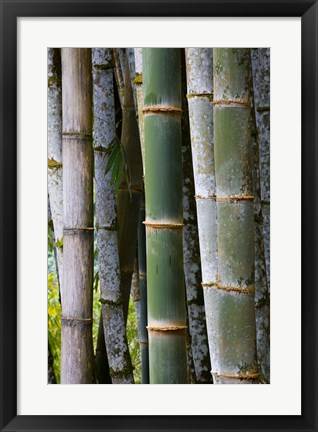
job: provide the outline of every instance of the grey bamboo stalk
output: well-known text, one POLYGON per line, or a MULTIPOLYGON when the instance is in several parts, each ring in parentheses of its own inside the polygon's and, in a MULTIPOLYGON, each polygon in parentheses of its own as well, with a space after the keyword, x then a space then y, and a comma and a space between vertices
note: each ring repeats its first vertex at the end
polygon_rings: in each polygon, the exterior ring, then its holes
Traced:
POLYGON ((62 104, 63 130, 62 134, 63 144, 63 217, 64 221, 63 260, 62 321, 61 372, 61 384, 91 384, 93 363, 92 322, 93 251, 93 159, 92 136, 92 91, 91 68, 91 49, 82 49, 62 48, 62 89, 63 93, 62 104))
POLYGON ((210 355, 212 351, 214 335, 212 331, 212 318, 211 314, 213 303, 213 295, 211 288, 216 284, 217 278, 217 225, 216 192, 214 157, 213 112, 212 98, 213 88, 213 51, 209 48, 190 48, 185 50, 186 58, 187 84, 187 92, 192 152, 196 204, 197 213, 203 290, 206 314, 207 331, 208 335, 210 355))
POLYGON ((255 291, 254 278, 254 215, 252 179, 252 164, 250 142, 250 107, 249 96, 250 68, 250 49, 213 49, 214 100, 215 165, 217 192, 218 241, 218 282, 211 290, 213 302, 211 306, 212 332, 215 336, 212 345, 212 374, 215 383, 248 384, 259 384, 259 376, 256 352, 256 338, 254 296, 255 291))
POLYGON ((254 89, 256 122, 258 131, 260 160, 260 178, 261 200, 263 219, 263 226, 266 264, 266 268, 268 284, 270 284, 270 48, 252 49, 252 61, 254 89))
POLYGON ((257 340, 257 347, 258 359, 263 378, 266 383, 270 383, 270 307, 269 278, 269 251, 269 158, 269 58, 269 49, 251 49, 254 90, 254 98, 252 108, 252 114, 254 133, 253 147, 254 165, 254 171, 253 176, 254 180, 255 198, 254 208, 255 214, 255 286, 256 290, 255 295, 257 340), (265 194, 267 195, 268 201, 261 200, 265 194), (255 101, 257 101, 258 107, 258 112, 255 108, 255 101), (267 256, 265 253, 265 243, 267 246, 267 256), (261 180, 260 173, 261 168, 263 175, 261 180), (265 213, 265 219, 263 216, 263 210, 265 213), (258 120, 256 127, 256 116, 258 120), (263 195, 261 190, 262 183, 263 195), (265 255, 267 259, 267 267, 266 262, 265 255), (260 152, 262 156, 260 159, 260 152))
POLYGON ((141 195, 143 190, 142 169, 142 165, 140 149, 139 134, 136 118, 132 93, 132 89, 129 77, 128 63, 125 68, 126 72, 125 100, 124 98, 121 143, 125 157, 124 163, 127 163, 127 171, 122 173, 122 179, 117 194, 118 224, 118 237, 121 285, 121 291, 123 296, 125 321, 127 321, 131 284, 132 273, 133 275, 137 238, 137 232, 141 195))
POLYGON ((263 223, 260 188, 259 163, 259 150, 258 139, 256 131, 255 115, 254 110, 253 98, 251 98, 252 107, 251 124, 252 132, 253 170, 253 188, 255 197, 254 202, 255 250, 255 303, 257 350, 257 355, 262 381, 269 383, 270 377, 270 304, 266 270, 266 264, 264 248, 263 223))
MULTIPOLYGON (((183 217, 184 221, 183 236, 183 252, 185 280, 187 303, 187 311, 189 326, 190 349, 192 350, 192 354, 195 380, 196 383, 212 383, 212 378, 210 373, 211 369, 209 354, 205 312, 203 295, 201 270, 200 265, 200 253, 195 198, 193 168, 191 153, 191 145, 189 119, 186 97, 184 95, 182 110, 182 151, 183 173, 183 217)), ((186 95, 186 87, 185 66, 183 66, 182 83, 183 90, 182 94, 186 95)), ((186 65, 183 60, 182 65, 186 65)))
POLYGON ((145 48, 143 52, 144 117, 145 137, 145 163, 147 175, 145 179, 146 195, 147 284, 148 292, 148 322, 150 383, 187 383, 186 344, 186 323, 184 281, 183 273, 182 232, 183 223, 182 196, 181 116, 181 65, 179 49, 157 49, 145 48))
POLYGON ((97 48, 92 51, 93 71, 93 96, 94 118, 93 128, 96 196, 96 222, 98 257, 100 280, 102 311, 105 341, 112 383, 133 383, 132 367, 126 335, 122 294, 121 296, 117 228, 116 201, 114 189, 110 183, 110 171, 105 177, 105 171, 108 160, 110 146, 115 136, 115 120, 112 51, 104 48, 97 48))
POLYGON ((149 360, 148 339, 147 322, 148 324, 147 315, 147 285, 146 262, 146 235, 144 222, 145 220, 145 198, 143 193, 142 195, 139 215, 138 230, 138 255, 139 277, 140 308, 140 346, 142 366, 142 384, 149 384, 149 360))
POLYGON ((143 169, 143 174, 145 177, 145 157, 144 134, 144 129, 143 106, 143 95, 142 72, 142 48, 134 48, 135 60, 135 75, 134 82, 136 91, 136 95, 138 111, 138 121, 140 138, 143 169))
POLYGON ((57 246, 55 249, 59 280, 59 285, 60 291, 62 286, 62 278, 63 274, 62 270, 63 254, 62 241, 63 243, 63 182, 62 159, 62 101, 61 62, 60 49, 49 48, 48 51, 48 188, 55 238, 55 242, 57 246))

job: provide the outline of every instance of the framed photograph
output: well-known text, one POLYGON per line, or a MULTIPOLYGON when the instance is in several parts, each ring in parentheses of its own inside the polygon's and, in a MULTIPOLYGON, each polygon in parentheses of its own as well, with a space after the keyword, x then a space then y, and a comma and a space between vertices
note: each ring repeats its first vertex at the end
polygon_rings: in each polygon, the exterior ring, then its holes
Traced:
MULTIPOLYGON (((316 262, 317 28, 317 2, 300 0, 277 2, 254 1, 160 2, 116 1, 16 2, 1 1, 1 297, 1 431, 132 430, 296 430, 317 431, 317 327, 316 262), (207 386, 182 363, 187 322, 158 324, 157 315, 161 299, 152 291, 147 326, 152 352, 150 385, 133 386, 97 385, 99 379, 91 365, 88 345, 74 347, 76 331, 91 338, 92 326, 95 343, 98 336, 98 320, 85 312, 85 295, 78 305, 84 312, 74 311, 72 298, 60 317, 65 346, 72 341, 64 352, 62 385, 48 385, 47 321, 57 312, 50 310, 57 293, 47 311, 48 254, 48 168, 56 174, 58 161, 50 144, 52 105, 49 91, 55 91, 57 61, 53 48, 61 48, 64 86, 62 142, 65 147, 63 166, 76 141, 81 140, 80 149, 91 143, 91 134, 68 127, 68 114, 75 106, 71 100, 78 86, 73 67, 81 54, 81 101, 85 100, 83 64, 93 68, 92 81, 86 82, 94 104, 92 162, 95 158, 95 182, 98 189, 97 168, 101 154, 102 172, 108 171, 115 184, 114 167, 105 162, 105 142, 98 142, 98 129, 103 130, 103 110, 98 107, 98 92, 107 76, 109 53, 114 70, 111 81, 116 85, 114 103, 122 113, 122 119, 114 118, 124 128, 129 109, 135 102, 137 111, 144 116, 146 136, 159 141, 160 131, 173 130, 185 111, 181 100, 167 108, 161 101, 154 101, 149 77, 157 75, 154 66, 169 58, 170 65, 180 61, 171 48, 182 48, 184 80, 182 94, 192 122, 196 114, 194 101, 203 95, 213 109, 218 132, 214 132, 215 145, 228 137, 229 123, 221 122, 251 105, 255 113, 254 125, 260 122, 259 136, 263 134, 270 116, 270 167, 264 177, 271 184, 270 255, 271 288, 270 321, 263 321, 260 329, 270 337, 270 359, 266 346, 258 364, 242 363, 234 377, 227 351, 208 342, 213 366, 206 370, 209 382, 229 384, 207 386), (244 99, 244 88, 229 96, 230 84, 221 78, 213 88, 197 89, 193 83, 203 64, 195 72, 195 56, 213 48, 215 56, 213 68, 217 71, 237 63, 237 74, 245 74, 245 51, 255 63, 258 53, 268 60, 267 72, 250 66, 255 83, 259 79, 254 101, 244 99), (135 47, 142 47, 148 94, 143 109, 138 106, 136 94, 128 101, 128 82, 139 85, 138 71, 130 76, 129 53, 136 55, 135 47), (169 344, 168 351, 176 358, 160 358, 160 344, 169 344), (82 367, 73 356, 78 349, 83 349, 82 367), (270 71, 270 113, 266 83, 270 71), (120 78, 125 82, 126 96, 122 100, 120 78), (120 57, 122 47, 126 47, 127 64, 120 57), (178 339, 174 347, 164 333, 178 339), (240 383, 259 383, 267 385, 230 385, 240 383), (126 76, 116 69, 126 69, 126 76), (94 47, 115 47, 108 50, 94 47)), ((107 229, 101 218, 72 225, 74 208, 64 214, 63 240, 59 241, 50 232, 51 256, 61 247, 69 262, 89 263, 92 250, 83 244, 93 241, 92 233, 107 229), (84 255, 76 255, 73 243, 79 241, 84 255)), ((229 175, 219 170, 220 151, 215 166, 219 184, 231 191, 215 190, 213 197, 224 231, 218 231, 218 247, 230 256, 225 239, 234 224, 227 225, 229 207, 242 207, 241 220, 255 197, 254 189, 242 184, 240 192, 232 191, 229 175)), ((224 304, 223 293, 231 292, 230 297, 255 294, 256 279, 227 279, 232 271, 219 264, 217 280, 213 283, 202 274, 202 287, 220 293, 205 297, 205 312, 214 332, 216 303, 224 304)), ((153 251, 161 247, 156 238, 166 229, 173 232, 173 248, 180 239, 178 228, 185 224, 184 213, 164 225, 155 221, 156 204, 144 218, 148 245, 153 242, 153 251)), ((100 287, 95 299, 99 314, 109 318, 107 305, 118 302, 100 287)), ((112 384, 147 381, 135 365, 135 376, 126 376, 110 367, 112 384)), ((241 323, 233 319, 233 328, 242 324, 249 329, 252 321, 245 304, 238 314, 241 323)), ((233 345, 250 361, 250 335, 233 345)), ((251 155, 257 166, 267 163, 254 145, 251 155)), ((75 168, 66 175, 70 178, 82 169, 81 156, 75 152, 69 158, 79 157, 75 168)), ((83 282, 85 270, 77 280, 73 273, 63 273, 77 287, 83 282)), ((217 327, 225 339, 233 317, 229 313, 223 328, 217 327)), ((135 186, 130 170, 126 176, 130 197, 135 186)), ((148 149, 150 171, 161 175, 148 149)), ((71 178, 68 200, 72 201, 75 190, 81 193, 71 178)), ((268 202, 261 189, 260 205, 266 215, 268 202)), ((117 161, 115 140, 110 140, 112 147, 107 155, 117 161)), ((244 245, 244 265, 253 261, 244 245)), ((128 162, 123 137, 118 147, 128 162)), ((175 185, 178 181, 175 167, 172 177, 165 173, 175 185)), ((196 201, 203 197, 194 184, 196 201)), ((265 245, 263 272, 269 275, 265 257, 265 245)), ((171 258, 164 257, 164 265, 171 266, 171 258)), ((188 125, 189 147, 193 132, 188 125)), ((171 88, 172 96, 178 87, 177 81, 171 88)), ((250 226, 247 218, 244 222, 245 232, 250 226)), ((118 345, 117 338, 106 343, 118 345)), ((237 239, 241 234, 234 230, 232 234, 237 239)), ((140 179, 142 183, 142 158, 141 154, 140 179)), ((171 211, 177 211, 174 198, 171 211)), ((88 107, 83 103, 81 116, 88 107)), ((182 278, 175 275, 174 284, 182 278)), ((52 372, 61 370, 54 365, 52 372)), ((176 67, 172 67, 172 81, 176 67)))

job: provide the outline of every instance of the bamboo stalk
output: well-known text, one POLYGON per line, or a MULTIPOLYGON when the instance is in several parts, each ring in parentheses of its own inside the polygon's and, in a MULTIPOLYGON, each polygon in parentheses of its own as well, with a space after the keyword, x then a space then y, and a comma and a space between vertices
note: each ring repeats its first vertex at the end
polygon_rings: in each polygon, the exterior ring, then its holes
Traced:
POLYGON ((137 101, 138 113, 138 120, 140 139, 141 149, 143 168, 143 174, 145 177, 145 156, 144 133, 144 128, 143 105, 143 94, 142 71, 142 48, 134 48, 135 62, 135 75, 134 80, 136 96, 137 101))
POLYGON ((56 255, 56 264, 58 271, 59 289, 62 290, 62 278, 63 250, 62 246, 63 242, 63 181, 62 158, 62 98, 61 75, 61 57, 59 49, 48 48, 48 53, 48 188, 55 238, 55 246, 54 251, 56 255))
POLYGON ((106 348, 105 341, 103 322, 102 312, 101 311, 98 330, 96 350, 95 358, 95 362, 96 380, 97 384, 112 384, 112 382, 109 370, 109 365, 106 348))
POLYGON ((62 48, 62 82, 63 96, 62 100, 63 126, 63 203, 64 233, 63 250, 62 331, 61 366, 61 383, 68 384, 92 383, 93 350, 92 337, 92 296, 93 274, 93 153, 92 144, 92 92, 91 69, 91 49, 80 49, 62 48))
POLYGON ((254 84, 255 106, 255 113, 259 139, 260 165, 260 180, 261 202, 263 217, 263 232, 265 248, 266 268, 268 283, 270 283, 270 48, 262 48, 252 50, 253 80, 254 84))
POLYGON ((180 49, 151 49, 145 48, 143 54, 145 152, 145 168, 147 173, 145 185, 146 189, 146 224, 147 258, 148 314, 149 360, 150 383, 186 383, 187 377, 186 354, 186 330, 184 281, 183 277, 182 230, 183 223, 182 204, 181 109, 181 86, 180 49))
POLYGON ((135 112, 137 115, 137 119, 138 117, 138 106, 137 101, 136 88, 134 83, 136 71, 135 73, 135 59, 134 48, 126 48, 126 52, 128 61, 129 72, 129 76, 132 89, 134 104, 135 108, 135 112))
POLYGON ((123 302, 120 285, 119 254, 118 250, 117 227, 116 200, 114 188, 110 184, 110 171, 105 177, 105 171, 109 157, 109 150, 115 136, 115 121, 112 50, 103 48, 95 48, 93 54, 94 118, 93 130, 94 137, 95 182, 96 188, 96 222, 98 255, 102 310, 104 333, 111 378, 113 383, 133 383, 132 367, 126 335, 123 302))
POLYGON ((217 280, 217 226, 216 193, 214 158, 213 115, 212 95, 213 91, 213 53, 211 48, 189 48, 185 50, 186 56, 187 90, 192 153, 195 191, 198 225, 203 290, 206 313, 206 320, 210 355, 212 364, 213 341, 215 336, 212 331, 212 318, 211 313, 213 306, 212 292, 208 287, 213 286, 217 280))
POLYGON ((270 383, 270 312, 269 271, 269 200, 270 196, 269 183, 269 166, 270 162, 269 157, 269 80, 269 49, 252 49, 251 51, 254 91, 254 97, 252 109, 252 113, 254 133, 253 149, 254 163, 254 186, 256 199, 254 204, 255 218, 255 289, 257 349, 258 359, 263 378, 266 383, 270 383), (266 214, 264 219, 263 212, 266 214))
POLYGON ((249 93, 250 71, 250 51, 246 49, 213 49, 214 96, 215 165, 217 193, 218 241, 218 280, 216 285, 210 287, 213 301, 210 311, 212 322, 212 332, 215 336, 212 345, 212 375, 215 383, 248 384, 255 384, 259 382, 259 375, 256 352, 256 341, 254 295, 255 290, 254 271, 254 211, 253 207, 252 166, 250 143, 250 116, 249 93))
MULTIPOLYGON (((181 124, 182 126, 182 150, 183 172, 183 217, 185 225, 183 231, 183 249, 185 280, 187 303, 187 311, 189 326, 189 334, 190 348, 192 351, 194 374, 194 382, 199 383, 212 383, 212 378, 210 373, 211 367, 210 363, 203 293, 200 260, 199 238, 198 233, 194 183, 193 166, 191 154, 191 145, 188 106, 185 96, 183 99, 183 108, 181 124)), ((185 91, 181 93, 186 95, 186 88, 185 65, 184 67, 182 83, 185 91)), ((188 61, 192 54, 188 53, 188 61)))
POLYGON ((123 110, 122 132, 121 137, 121 143, 125 155, 126 171, 122 173, 122 179, 117 194, 118 228, 118 237, 121 283, 121 290, 123 298, 124 312, 125 320, 127 321, 132 275, 134 270, 134 265, 137 237, 137 230, 139 214, 140 201, 143 188, 142 173, 142 166, 140 150, 139 133, 136 118, 132 93, 132 89, 129 77, 129 68, 126 64, 125 95, 123 110))
POLYGON ((135 310, 137 323, 138 332, 138 336, 140 339, 140 298, 139 279, 139 275, 138 260, 136 257, 134 265, 134 271, 132 276, 131 289, 131 297, 133 301, 135 310))
POLYGON ((147 323, 148 325, 147 314, 147 285, 146 262, 146 235, 145 226, 143 223, 145 219, 145 204, 144 193, 142 193, 138 226, 138 255, 139 277, 140 310, 140 346, 142 366, 142 384, 149 384, 149 361, 148 338, 147 323))
POLYGON ((118 49, 114 48, 113 47, 114 67, 115 65, 114 73, 116 81, 118 92, 121 108, 123 109, 125 93, 125 72, 123 69, 123 65, 121 60, 122 54, 120 56, 120 52, 118 49))

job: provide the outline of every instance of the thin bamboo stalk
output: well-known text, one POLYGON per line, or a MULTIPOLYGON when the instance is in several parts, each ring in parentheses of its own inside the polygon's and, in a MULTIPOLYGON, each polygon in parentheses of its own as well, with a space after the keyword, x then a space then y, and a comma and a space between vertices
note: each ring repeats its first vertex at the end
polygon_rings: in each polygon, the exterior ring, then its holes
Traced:
MULTIPOLYGON (((127 59, 128 59, 129 74, 132 90, 134 103, 135 109, 135 113, 138 114, 138 107, 137 100, 136 92, 136 88, 134 84, 135 76, 135 59, 134 48, 126 48, 127 59)), ((138 115, 137 114, 137 119, 138 117, 138 115)))
POLYGON ((142 384, 149 384, 149 361, 148 338, 147 323, 148 325, 147 314, 147 285, 146 262, 146 237, 145 226, 143 223, 145 219, 145 204, 144 193, 142 193, 138 226, 138 255, 139 277, 140 312, 140 346, 142 366, 142 384))
POLYGON ((144 134, 144 127, 143 106, 144 102, 143 101, 143 94, 142 71, 142 48, 134 48, 135 62, 135 76, 134 80, 136 96, 137 101, 138 113, 138 120, 140 139, 141 149, 143 168, 143 174, 145 177, 145 157, 144 134))
POLYGON ((91 68, 91 49, 82 49, 62 48, 62 83, 63 95, 62 102, 63 124, 63 203, 64 233, 63 250, 62 331, 61 364, 61 383, 68 384, 92 383, 93 354, 92 331, 92 297, 93 275, 93 154, 92 143, 92 91, 91 68))
POLYGON ((132 275, 134 270, 134 265, 137 237, 137 230, 141 195, 143 190, 142 171, 142 166, 140 148, 138 125, 137 124, 132 93, 132 89, 129 77, 128 63, 125 68, 126 72, 125 100, 124 98, 121 144, 125 155, 126 171, 122 173, 122 179, 117 194, 118 228, 118 237, 121 283, 121 290, 123 298, 124 312, 125 320, 127 320, 132 275))
MULTIPOLYGON (((183 231, 183 249, 185 280, 187 303, 187 311, 189 326, 190 349, 192 350, 192 355, 194 371, 194 382, 199 383, 212 383, 212 378, 210 373, 211 367, 210 363, 206 323, 201 274, 199 241, 195 198, 193 168, 191 153, 191 145, 188 106, 185 96, 183 99, 181 124, 182 128, 182 151, 183 173, 183 217, 185 225, 183 231)), ((185 88, 182 94, 186 94, 185 64, 183 59, 182 86, 185 88)))
POLYGON ((95 358, 95 362, 96 380, 97 384, 112 384, 112 382, 109 370, 109 365, 106 348, 105 341, 103 323, 102 313, 101 311, 98 331, 97 342, 95 358))
POLYGON ((109 157, 109 150, 115 136, 115 120, 112 49, 97 48, 92 51, 93 69, 93 92, 94 120, 93 126, 94 142, 95 178, 96 194, 96 222, 98 257, 104 333, 111 378, 113 383, 133 383, 133 375, 126 334, 122 295, 120 286, 119 255, 118 249, 117 228, 116 200, 114 188, 110 184, 110 171, 105 177, 105 171, 109 157))
POLYGON ((211 289, 213 302, 210 313, 212 318, 212 333, 214 337, 212 345, 212 375, 215 383, 255 384, 260 382, 257 360, 254 297, 255 290, 254 271, 254 216, 252 178, 252 164, 250 144, 250 112, 249 93, 250 71, 250 51, 246 49, 213 49, 214 96, 215 166, 217 191, 218 241, 218 281, 211 289))
POLYGON ((189 48, 185 50, 186 62, 188 101, 194 179, 199 238, 203 290, 206 313, 206 320, 210 355, 212 364, 213 340, 215 336, 212 332, 212 322, 213 294, 210 287, 215 285, 217 280, 217 226, 216 193, 214 158, 213 113, 212 97, 213 89, 213 53, 211 48, 189 48))
POLYGON ((114 66, 115 66, 114 73, 116 81, 118 92, 121 107, 123 109, 125 93, 125 71, 123 71, 122 66, 122 62, 120 59, 119 50, 115 48, 113 48, 114 66))
POLYGON ((63 181, 62 158, 62 98, 61 75, 61 58, 59 49, 48 48, 48 53, 48 188, 55 238, 55 246, 56 262, 58 270, 59 289, 62 290, 62 278, 63 250, 62 246, 63 240, 63 181))
POLYGON ((180 49, 151 49, 145 48, 143 52, 144 108, 146 183, 146 219, 148 310, 149 359, 150 383, 186 383, 187 377, 186 352, 186 327, 185 298, 183 274, 182 233, 183 222, 182 199, 181 113, 181 86, 180 49))
POLYGON ((135 310, 137 323, 138 331, 138 336, 140 340, 140 298, 139 279, 139 275, 138 260, 136 257, 134 265, 134 271, 132 276, 131 291, 131 297, 133 301, 135 310))

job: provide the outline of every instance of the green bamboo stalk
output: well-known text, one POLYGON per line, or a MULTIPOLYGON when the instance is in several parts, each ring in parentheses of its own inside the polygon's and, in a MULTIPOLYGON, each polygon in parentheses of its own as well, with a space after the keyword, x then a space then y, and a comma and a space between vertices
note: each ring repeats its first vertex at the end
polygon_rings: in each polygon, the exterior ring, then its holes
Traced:
POLYGON ((62 105, 61 60, 60 49, 49 48, 48 51, 48 190, 52 215, 53 226, 55 237, 55 246, 54 251, 56 255, 56 263, 60 292, 62 287, 62 278, 63 250, 62 246, 63 240, 63 181, 62 158, 62 105))
POLYGON ((213 49, 214 98, 215 165, 217 193, 218 243, 218 280, 215 286, 210 287, 213 301, 208 312, 211 317, 212 333, 214 337, 212 345, 212 374, 215 383, 255 384, 259 382, 259 376, 256 352, 256 340, 254 295, 255 291, 254 278, 254 218, 252 178, 252 164, 250 144, 250 112, 249 93, 250 71, 250 49, 213 49))
POLYGON ((194 383, 212 383, 212 378, 210 373, 211 367, 210 363, 204 304, 200 263, 200 252, 197 220, 194 184, 193 166, 191 152, 191 144, 188 105, 185 95, 186 89, 185 62, 183 57, 182 80, 183 93, 182 108, 182 118, 181 122, 182 130, 182 151, 183 173, 183 217, 185 225, 183 231, 183 249, 185 280, 187 303, 187 311, 189 327, 189 338, 192 360, 194 371, 194 383))
POLYGON ((212 97, 213 87, 213 53, 211 48, 187 48, 185 52, 186 58, 187 90, 193 166, 198 225, 203 290, 205 307, 210 356, 212 352, 214 335, 212 331, 211 316, 209 312, 213 306, 212 293, 210 287, 215 285, 217 280, 217 229, 216 192, 214 158, 213 113, 212 97))
POLYGON ((182 233, 183 222, 182 199, 181 115, 181 90, 180 49, 155 49, 147 48, 142 51, 143 61, 145 156, 146 218, 148 309, 149 361, 150 383, 187 383, 185 298, 183 272, 182 233))
POLYGON ((269 273, 269 210, 270 188, 269 169, 270 165, 269 154, 269 143, 270 137, 269 132, 269 87, 270 83, 269 76, 269 49, 264 48, 260 49, 252 49, 251 53, 253 77, 254 97, 252 109, 253 127, 255 132, 253 143, 254 169, 253 176, 254 180, 255 198, 254 208, 255 214, 255 286, 256 290, 255 295, 256 316, 257 348, 258 359, 263 379, 266 383, 270 383, 270 297, 269 284, 270 286, 269 273))
POLYGON ((92 136, 92 91, 91 68, 91 49, 82 49, 62 48, 62 86, 63 96, 62 100, 63 132, 63 213, 64 223, 63 260, 62 321, 61 374, 61 384, 92 384, 93 350, 92 333, 93 241, 93 159, 92 136))
POLYGON ((126 63, 125 96, 123 110, 122 132, 121 137, 121 143, 125 157, 124 160, 124 169, 122 173, 122 179, 117 194, 118 230, 118 240, 120 267, 121 285, 121 290, 123 298, 124 314, 126 322, 127 320, 132 276, 134 269, 134 262, 136 253, 137 231, 141 195, 143 190, 141 153, 140 149, 139 134, 134 105, 128 65, 126 63))
POLYGON ((127 342, 119 266, 119 257, 117 233, 117 221, 115 192, 110 183, 111 172, 105 174, 110 151, 110 147, 115 136, 115 120, 112 49, 97 48, 92 51, 93 71, 93 87, 94 124, 93 122, 96 199, 96 222, 98 257, 104 333, 111 378, 113 383, 129 384, 133 382, 132 366, 127 342))
POLYGON ((138 226, 138 255, 139 277, 140 312, 140 345, 142 368, 142 384, 149 384, 149 361, 148 338, 147 323, 148 325, 147 314, 147 285, 146 262, 146 232, 144 223, 145 219, 145 202, 144 193, 142 193, 138 226))

